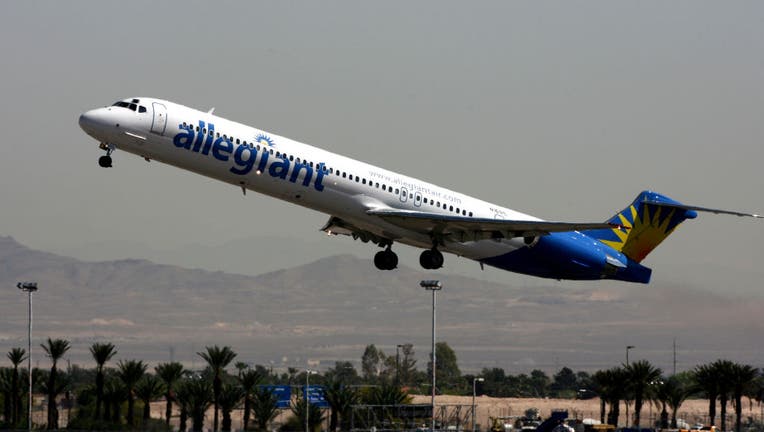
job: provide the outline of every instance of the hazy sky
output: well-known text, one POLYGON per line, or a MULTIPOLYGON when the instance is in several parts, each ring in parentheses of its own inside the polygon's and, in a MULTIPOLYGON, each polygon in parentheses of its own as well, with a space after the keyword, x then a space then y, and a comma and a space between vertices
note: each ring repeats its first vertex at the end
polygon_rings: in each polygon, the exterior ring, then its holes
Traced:
MULTIPOLYGON (((201 109, 215 108, 220 115, 551 220, 602 221, 624 207, 643 189, 653 189, 689 204, 764 212, 762 163, 764 151, 764 3, 694 1, 372 2, 7 2, 0 17, 1 124, 4 137, 0 153, 0 234, 13 236, 27 246, 93 259, 136 257, 187 266, 256 273, 345 252, 371 257, 378 248, 343 238, 326 238, 318 230, 329 217, 255 194, 243 196, 237 188, 117 151, 113 170, 97 167, 98 144, 77 127, 79 113, 131 96, 157 96, 201 109)), ((764 252, 764 222, 703 214, 683 226, 644 263, 654 269, 654 283, 668 282, 739 293, 759 292, 764 252)), ((476 264, 447 255, 446 270, 528 285, 548 282, 491 269, 481 274, 476 264)), ((416 251, 399 246, 402 261, 416 267, 416 251)))

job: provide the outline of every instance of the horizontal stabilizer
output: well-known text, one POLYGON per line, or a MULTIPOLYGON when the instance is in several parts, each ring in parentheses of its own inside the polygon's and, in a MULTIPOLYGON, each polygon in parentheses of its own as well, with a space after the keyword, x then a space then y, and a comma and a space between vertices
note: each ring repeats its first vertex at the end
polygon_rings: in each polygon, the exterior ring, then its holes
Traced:
POLYGON ((743 217, 764 218, 763 215, 720 209, 715 209, 703 207, 692 206, 676 203, 668 203, 646 199, 641 202, 646 204, 659 205, 657 206, 676 208, 680 209, 712 213, 717 214, 725 214, 743 217))

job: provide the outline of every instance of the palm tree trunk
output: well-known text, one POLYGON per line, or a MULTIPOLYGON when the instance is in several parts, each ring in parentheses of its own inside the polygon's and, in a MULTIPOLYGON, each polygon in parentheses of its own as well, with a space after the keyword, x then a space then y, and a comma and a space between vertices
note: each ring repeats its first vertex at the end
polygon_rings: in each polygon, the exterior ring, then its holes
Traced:
POLYGON ((249 425, 251 409, 251 398, 249 394, 247 394, 244 399, 243 425, 243 429, 246 431, 248 429, 249 425))
MULTIPOLYGON (((103 370, 99 369, 96 376, 96 404, 94 416, 95 419, 98 420, 101 418, 101 407, 103 402, 102 397, 103 393, 104 379, 103 370)), ((108 415, 104 416, 108 418, 108 415)))
POLYGON ((714 393, 708 395, 709 401, 709 422, 711 426, 715 426, 716 410, 716 403, 717 395, 718 394, 714 393))
POLYGON ((57 373, 55 365, 54 365, 51 370, 49 377, 48 384, 48 401, 47 424, 47 429, 52 430, 58 429, 58 423, 57 425, 58 415, 56 407, 56 396, 55 391, 56 377, 57 373))
POLYGON ((605 423, 606 407, 606 402, 604 398, 600 397, 600 423, 605 423))
POLYGON ((640 425, 640 419, 641 411, 643 403, 642 397, 640 396, 635 399, 634 416, 634 425, 637 427, 641 426, 640 425))
POLYGON ((150 419, 150 402, 151 401, 148 400, 144 401, 143 413, 142 417, 144 421, 144 422, 150 419))
POLYGON ((722 431, 726 431, 726 418, 727 398, 728 398, 726 394, 722 394, 721 396, 720 394, 720 399, 721 413, 720 411, 721 419, 721 429, 722 431))
MULTIPOLYGON (((179 425, 179 432, 186 432, 187 427, 187 423, 188 413, 186 409, 182 407, 181 408, 180 412, 179 425)), ((169 421, 169 416, 168 418, 168 423, 169 421)))
POLYGON ((166 401, 165 419, 166 425, 170 426, 169 425, 170 423, 170 419, 172 415, 172 396, 169 390, 168 391, 165 395, 166 401))
POLYGON ((131 426, 135 425, 134 424, 134 398, 130 392, 128 392, 128 398, 127 419, 127 424, 131 426))
POLYGON ((213 381, 214 403, 214 415, 213 428, 213 432, 217 432, 219 423, 219 406, 218 402, 221 389, 222 385, 222 381, 220 377, 216 375, 213 381))
POLYGON ((741 432, 742 405, 742 394, 736 393, 734 397, 735 401, 735 416, 736 414, 735 428, 736 432, 741 432))

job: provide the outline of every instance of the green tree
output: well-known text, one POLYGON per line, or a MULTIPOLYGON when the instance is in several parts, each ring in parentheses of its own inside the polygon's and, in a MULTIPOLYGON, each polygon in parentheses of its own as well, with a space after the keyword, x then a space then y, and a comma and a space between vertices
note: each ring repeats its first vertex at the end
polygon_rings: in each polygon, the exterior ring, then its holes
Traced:
MULTIPOLYGON (((177 388, 176 396, 181 407, 181 413, 187 412, 191 415, 192 421, 192 430, 196 432, 202 432, 204 424, 204 415, 206 411, 210 406, 212 402, 212 389, 210 383, 205 380, 199 379, 190 379, 181 381, 177 388)), ((185 430, 185 426, 183 414, 181 414, 181 430, 185 430)))
POLYGON ((692 388, 690 384, 689 374, 685 373, 672 376, 666 382, 668 386, 667 402, 672 411, 671 418, 671 422, 669 426, 673 429, 677 429, 677 417, 678 411, 684 402, 692 393, 692 388))
POLYGON ((695 387, 702 392, 709 401, 709 408, 708 412, 710 425, 715 425, 716 411, 716 401, 719 394, 719 378, 712 364, 707 364, 694 367, 692 374, 695 387))
POLYGON ((90 352, 97 365, 96 372, 96 403, 94 417, 96 419, 101 419, 101 410, 103 402, 104 382, 104 369, 105 363, 109 361, 117 352, 116 347, 111 343, 93 343, 90 348, 90 352))
POLYGON ((58 377, 57 363, 71 347, 69 341, 62 339, 54 339, 48 338, 46 344, 42 344, 41 346, 52 361, 52 366, 48 378, 47 386, 48 394, 48 408, 47 429, 58 429, 58 414, 55 391, 58 387, 56 385, 56 381, 58 377))
POLYGON ((138 383, 144 375, 147 369, 147 365, 143 361, 135 360, 130 360, 126 361, 119 361, 118 364, 117 376, 124 386, 128 404, 127 413, 127 423, 130 427, 135 426, 134 419, 134 407, 136 392, 136 387, 138 383))
POLYGON ((267 425, 276 415, 278 411, 278 402, 276 397, 267 387, 260 387, 255 389, 253 395, 252 408, 258 431, 263 432, 268 431, 267 425))
POLYGON ((754 382, 758 375, 758 369, 748 365, 733 363, 730 368, 729 378, 732 389, 732 393, 734 400, 735 414, 736 418, 735 423, 735 428, 736 432, 741 432, 742 404, 742 397, 745 392, 754 382))
POLYGON ((244 395, 242 388, 238 386, 230 384, 223 384, 219 397, 219 403, 222 413, 222 431, 226 432, 230 432, 232 425, 231 412, 240 402, 244 395))
POLYGON ((22 408, 21 391, 19 371, 19 365, 27 358, 25 349, 20 348, 12 348, 7 354, 8 359, 10 360, 13 366, 13 372, 11 380, 11 389, 10 398, 5 400, 5 404, 9 405, 11 413, 11 417, 6 417, 6 420, 10 419, 10 423, 14 425, 18 424, 21 419, 22 413, 22 408))
POLYGON ((553 381, 550 386, 553 396, 558 397, 565 397, 570 398, 574 397, 578 388, 578 383, 576 375, 573 370, 567 367, 564 367, 553 376, 553 381))
MULTIPOLYGON (((346 426, 347 420, 349 420, 351 406, 357 404, 359 400, 358 392, 353 388, 338 380, 331 380, 326 385, 326 399, 331 408, 330 423, 329 431, 336 431, 339 424, 341 418, 344 426, 346 426)), ((342 426, 342 430, 348 429, 342 426)))
POLYGON ((12 417, 13 406, 11 402, 12 398, 12 389, 13 369, 5 367, 0 367, 0 393, 3 397, 3 417, 7 423, 12 417))
POLYGON ((222 376, 226 368, 234 359, 237 355, 228 345, 221 348, 216 345, 211 347, 206 347, 206 352, 202 352, 196 353, 207 362, 210 369, 213 374, 213 398, 214 410, 213 431, 218 432, 219 416, 219 403, 218 401, 222 387, 222 376))
MULTIPOLYGON (((601 399, 605 401, 609 406, 607 418, 607 423, 617 427, 620 414, 620 401, 625 398, 626 390, 623 384, 627 381, 624 369, 620 367, 613 368, 596 372, 592 377, 601 399)), ((604 403, 600 408, 604 410, 604 403)))
POLYGON ((165 423, 169 426, 172 413, 172 404, 175 399, 175 387, 186 371, 181 363, 177 362, 171 362, 167 363, 160 363, 155 368, 155 372, 164 385, 166 405, 165 410, 165 423))
POLYGON ((296 419, 298 420, 300 425, 305 425, 306 421, 306 412, 308 416, 308 426, 309 431, 314 432, 320 427, 324 420, 324 412, 320 407, 314 404, 307 404, 307 410, 306 407, 306 401, 304 396, 291 405, 291 410, 296 419))
POLYGON ((640 419, 642 406, 645 398, 649 398, 652 385, 661 377, 662 370, 653 366, 646 360, 640 360, 631 363, 625 366, 625 370, 627 381, 627 385, 631 390, 634 397, 634 425, 640 427, 640 419))
POLYGON ((361 361, 363 378, 368 382, 372 383, 376 382, 382 371, 382 365, 384 364, 385 354, 380 350, 378 350, 374 344, 366 345, 361 361))
POLYGON ((142 418, 144 421, 144 425, 150 418, 150 405, 151 401, 161 397, 164 391, 164 387, 161 380, 155 376, 147 374, 137 383, 135 390, 137 397, 142 400, 143 404, 144 404, 142 418))
POLYGON ((551 381, 549 377, 543 371, 536 369, 531 372, 529 383, 532 394, 535 397, 546 397, 548 394, 548 389, 551 381))
MULTIPOLYGON (((443 389, 453 389, 458 387, 461 383, 461 373, 459 369, 456 355, 453 349, 445 342, 438 342, 435 347, 436 357, 436 384, 443 389)), ((427 367, 429 377, 432 373, 432 352, 427 367)))
POLYGON ((240 373, 238 379, 243 391, 244 406, 243 419, 243 429, 246 430, 249 428, 249 424, 252 404, 253 395, 257 385, 263 380, 263 375, 259 371, 248 369, 240 373))
POLYGON ((399 384, 405 386, 411 385, 414 380, 416 373, 416 365, 417 361, 415 357, 415 352, 412 343, 402 344, 400 351, 400 357, 398 366, 399 384))
POLYGON ((712 371, 716 374, 720 407, 720 413, 721 421, 720 425, 722 431, 726 431, 727 404, 732 391, 732 376, 734 365, 733 361, 725 360, 717 360, 712 365, 712 371))

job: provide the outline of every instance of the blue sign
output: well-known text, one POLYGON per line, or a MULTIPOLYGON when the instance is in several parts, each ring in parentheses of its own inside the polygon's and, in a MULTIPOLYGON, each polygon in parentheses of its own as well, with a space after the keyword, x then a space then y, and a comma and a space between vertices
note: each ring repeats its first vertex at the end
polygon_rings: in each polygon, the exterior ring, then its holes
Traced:
MULTIPOLYGON (((326 399, 325 394, 325 390, 324 386, 318 385, 311 385, 308 389, 307 396, 308 394, 308 401, 310 405, 314 405, 323 408, 329 408, 330 406, 326 399)), ((305 386, 302 386, 303 396, 305 393, 305 386)))
POLYGON ((290 407, 291 397, 291 387, 287 385, 288 386, 268 385, 262 385, 258 388, 270 391, 277 399, 277 407, 281 409, 287 409, 290 407))

